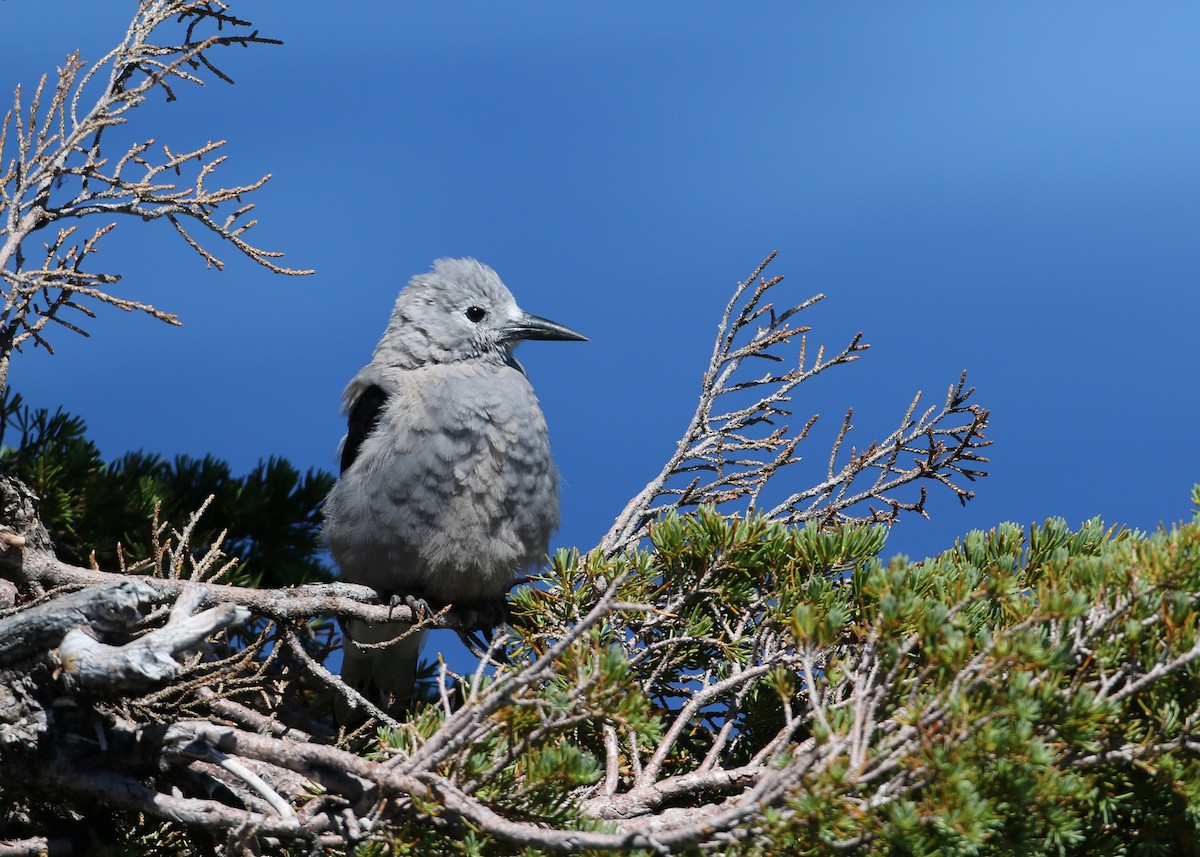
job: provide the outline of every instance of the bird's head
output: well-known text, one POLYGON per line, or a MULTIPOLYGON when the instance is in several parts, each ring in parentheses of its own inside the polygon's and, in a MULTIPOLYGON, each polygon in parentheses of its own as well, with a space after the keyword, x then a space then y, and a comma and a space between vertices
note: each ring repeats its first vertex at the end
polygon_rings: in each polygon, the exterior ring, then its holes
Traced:
POLYGON ((388 328, 378 347, 376 359, 403 365, 420 365, 482 359, 510 363, 512 350, 520 341, 533 339, 586 341, 586 337, 559 324, 523 311, 494 270, 476 260, 443 258, 436 261, 431 272, 415 276, 399 294, 388 328))

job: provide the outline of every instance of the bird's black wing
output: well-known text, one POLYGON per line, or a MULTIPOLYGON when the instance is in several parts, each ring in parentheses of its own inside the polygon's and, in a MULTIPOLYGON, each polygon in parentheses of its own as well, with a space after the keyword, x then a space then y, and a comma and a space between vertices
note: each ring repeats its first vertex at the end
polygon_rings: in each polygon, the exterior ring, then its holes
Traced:
POLYGON ((381 410, 388 397, 379 385, 371 385, 364 388, 349 411, 348 430, 341 454, 341 473, 345 473, 354 462, 362 444, 379 422, 381 410))

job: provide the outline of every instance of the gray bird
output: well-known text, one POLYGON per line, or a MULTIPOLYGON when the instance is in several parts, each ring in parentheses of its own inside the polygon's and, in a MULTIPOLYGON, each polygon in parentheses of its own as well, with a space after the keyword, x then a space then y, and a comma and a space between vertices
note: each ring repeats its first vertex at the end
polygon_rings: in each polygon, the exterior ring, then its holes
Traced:
MULTIPOLYGON (((324 504, 324 534, 344 580, 371 586, 387 597, 460 607, 494 607, 523 572, 545 561, 550 534, 559 524, 558 474, 552 458, 546 424, 533 390, 512 350, 522 340, 587 340, 575 331, 523 311, 492 268, 469 259, 437 259, 431 273, 415 276, 399 294, 388 325, 368 365, 353 377, 342 396, 349 430, 341 446, 341 475, 324 504)), ((408 628, 404 623, 371 624, 352 619, 347 625, 342 677, 352 686, 380 705, 395 710, 409 703, 422 634, 413 634, 389 647, 368 649, 358 644, 391 640, 408 628)))

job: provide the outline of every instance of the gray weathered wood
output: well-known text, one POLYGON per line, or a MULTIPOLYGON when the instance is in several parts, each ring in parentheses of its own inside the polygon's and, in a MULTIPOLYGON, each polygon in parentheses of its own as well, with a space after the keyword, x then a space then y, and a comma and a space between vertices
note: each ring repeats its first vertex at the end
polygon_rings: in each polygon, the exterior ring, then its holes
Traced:
POLYGON ((55 647, 72 628, 88 626, 102 633, 128 628, 135 624, 142 614, 142 607, 164 599, 151 585, 135 578, 125 578, 100 586, 92 587, 60 597, 0 620, 0 665, 7 665, 55 647))

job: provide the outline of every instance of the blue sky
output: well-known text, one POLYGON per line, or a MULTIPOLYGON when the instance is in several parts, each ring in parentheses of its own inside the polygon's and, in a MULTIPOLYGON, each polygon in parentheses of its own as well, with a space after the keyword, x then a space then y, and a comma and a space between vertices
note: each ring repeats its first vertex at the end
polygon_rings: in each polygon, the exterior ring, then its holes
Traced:
MULTIPOLYGON (((815 412, 823 417, 794 476, 798 488, 816 479, 845 406, 855 405, 857 446, 889 431, 917 389, 936 402, 964 368, 992 417, 991 473, 967 507, 935 489, 928 506, 932 521, 904 520, 892 531, 887 552, 926 556, 973 528, 1063 516, 1074 525, 1094 515, 1146 529, 1187 516, 1189 488, 1200 479, 1195 331, 1200 314, 1200 6, 1188 3, 705 3, 380 3, 331 4, 297 0, 233 6, 285 46, 232 51, 223 59, 237 86, 215 82, 137 112, 131 132, 182 148, 228 138, 227 182, 274 176, 257 198, 256 241, 319 273, 306 279, 277 278, 215 246, 227 270, 210 271, 161 224, 122 223, 99 260, 125 275, 120 293, 180 314, 182 329, 102 308, 87 340, 59 335, 56 355, 18 355, 10 381, 33 404, 61 406, 85 418, 106 456, 132 449, 225 456, 239 472, 279 454, 302 467, 335 468, 341 387, 369 357, 400 286, 440 255, 473 255, 498 269, 525 308, 587 333, 590 344, 530 343, 519 352, 544 406, 563 478, 564 524, 555 544, 589 548, 666 457, 689 419, 715 327, 732 287, 774 249, 788 301, 824 292, 829 298, 804 316, 815 340, 839 346, 861 329, 873 347, 863 359, 798 390, 795 424, 815 412)), ((117 42, 133 4, 8 0, 0 4, 0 88, 31 83, 76 47, 93 60, 117 42)))

